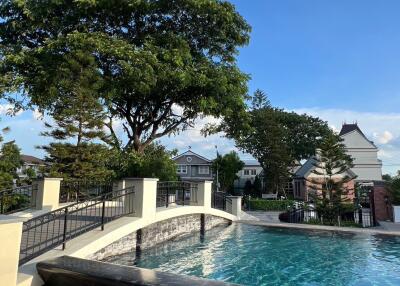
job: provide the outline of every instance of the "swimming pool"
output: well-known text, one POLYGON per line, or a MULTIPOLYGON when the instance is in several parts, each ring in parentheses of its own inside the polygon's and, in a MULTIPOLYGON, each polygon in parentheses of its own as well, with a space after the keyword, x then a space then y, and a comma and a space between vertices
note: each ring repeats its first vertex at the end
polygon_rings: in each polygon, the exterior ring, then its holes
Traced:
MULTIPOLYGON (((246 285, 382 285, 400 285, 400 237, 362 235, 358 234, 343 234, 328 232, 291 230, 241 224, 234 224, 227 227, 219 227, 207 232, 205 237, 201 239, 196 235, 167 242, 142 252, 141 258, 136 261, 138 267, 150 268, 180 274, 190 275, 246 285)), ((108 262, 126 265, 135 265, 135 258, 128 253, 108 258, 108 262)))

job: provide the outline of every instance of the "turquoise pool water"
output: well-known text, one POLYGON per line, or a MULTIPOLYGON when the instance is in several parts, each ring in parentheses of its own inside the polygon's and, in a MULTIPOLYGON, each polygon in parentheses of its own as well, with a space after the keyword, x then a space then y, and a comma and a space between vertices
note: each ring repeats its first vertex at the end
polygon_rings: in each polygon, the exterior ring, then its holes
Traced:
MULTIPOLYGON (((140 267, 149 268, 180 274, 190 275, 246 285, 378 285, 400 285, 400 238, 387 236, 372 236, 349 234, 342 234, 327 232, 306 232, 295 230, 265 228, 260 226, 254 226, 243 224, 236 224, 226 227, 219 227, 207 232, 204 240, 200 240, 198 235, 175 240, 144 251, 136 264, 140 267)), ((110 258, 106 261, 126 265, 135 265, 134 257, 130 254, 126 254, 110 258)))

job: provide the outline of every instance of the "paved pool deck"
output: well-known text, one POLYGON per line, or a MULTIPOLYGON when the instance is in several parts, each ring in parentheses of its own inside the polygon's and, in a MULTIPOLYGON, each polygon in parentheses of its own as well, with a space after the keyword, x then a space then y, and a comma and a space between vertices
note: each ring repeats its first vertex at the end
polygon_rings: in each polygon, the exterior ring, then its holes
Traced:
POLYGON ((374 235, 378 234, 383 235, 387 235, 400 236, 400 224, 391 222, 379 222, 380 226, 368 228, 342 227, 330 226, 318 225, 302 224, 288 223, 280 222, 278 217, 280 212, 269 212, 249 211, 245 211, 248 216, 244 216, 242 220, 236 221, 239 223, 243 223, 268 227, 285 228, 295 229, 324 231, 328 231, 350 233, 356 233, 374 235))

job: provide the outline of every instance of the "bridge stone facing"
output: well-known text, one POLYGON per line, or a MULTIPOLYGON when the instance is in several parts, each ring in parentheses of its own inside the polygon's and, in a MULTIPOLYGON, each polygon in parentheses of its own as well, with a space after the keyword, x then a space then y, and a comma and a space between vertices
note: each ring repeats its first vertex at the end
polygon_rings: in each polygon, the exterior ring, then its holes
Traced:
POLYGON ((201 215, 205 219, 205 229, 209 229, 215 225, 239 220, 241 215, 240 204, 241 197, 232 197, 232 205, 230 209, 230 213, 220 210, 211 207, 211 181, 206 181, 198 184, 197 201, 196 205, 191 205, 156 208, 157 184, 157 179, 137 178, 129 178, 120 181, 115 185, 119 189, 135 186, 135 196, 125 198, 133 202, 134 212, 131 216, 122 217, 106 224, 104 231, 96 229, 83 234, 69 241, 64 251, 58 248, 49 251, 19 267, 18 271, 17 282, 9 285, 39 286, 43 284, 36 270, 36 263, 42 261, 66 255, 80 258, 101 259, 108 256, 136 249, 136 231, 141 231, 142 236, 141 247, 145 248, 179 235, 201 230, 201 215))
MULTIPOLYGON (((138 243, 137 238, 137 231, 133 232, 128 235, 123 237, 93 254, 86 257, 87 259, 100 261, 108 257, 122 254, 130 252, 134 258, 137 248, 144 249, 149 248, 166 241, 195 233, 200 233, 201 227, 201 214, 193 214, 191 215, 186 215, 172 218, 152 224, 141 229, 141 243, 138 243)), ((205 230, 209 230, 215 226, 224 225, 228 225, 231 221, 224 218, 210 215, 205 215, 205 230)))

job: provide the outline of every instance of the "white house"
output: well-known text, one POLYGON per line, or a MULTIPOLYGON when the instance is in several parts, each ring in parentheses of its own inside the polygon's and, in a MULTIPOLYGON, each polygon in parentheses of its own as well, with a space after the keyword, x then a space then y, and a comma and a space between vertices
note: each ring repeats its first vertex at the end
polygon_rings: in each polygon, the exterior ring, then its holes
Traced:
POLYGON ((354 166, 351 170, 357 175, 356 182, 365 182, 378 181, 382 180, 382 162, 377 158, 378 149, 375 144, 366 137, 358 126, 357 124, 343 124, 342 128, 339 134, 344 141, 346 147, 346 151, 354 160, 353 162, 354 166))
POLYGON ((249 181, 254 184, 254 180, 258 174, 259 176, 262 171, 262 168, 258 161, 254 160, 250 160, 248 161, 244 161, 245 165, 242 170, 240 170, 237 174, 238 178, 234 183, 234 187, 238 189, 243 189, 247 181, 249 181))

